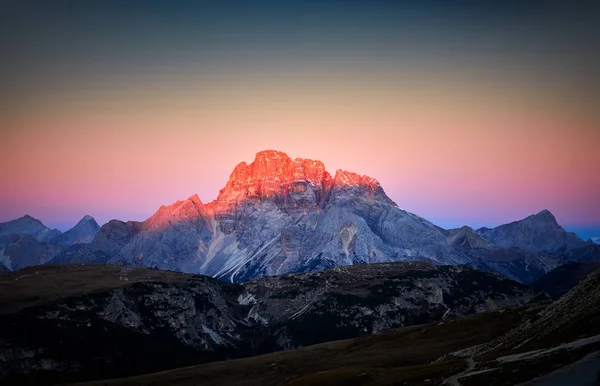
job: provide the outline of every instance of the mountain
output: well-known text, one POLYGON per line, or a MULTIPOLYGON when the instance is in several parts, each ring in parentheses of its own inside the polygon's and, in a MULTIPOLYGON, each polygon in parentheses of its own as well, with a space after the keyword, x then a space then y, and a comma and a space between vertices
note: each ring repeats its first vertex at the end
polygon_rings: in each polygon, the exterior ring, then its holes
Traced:
POLYGON ((50 241, 62 233, 56 229, 52 230, 48 228, 39 220, 27 215, 8 222, 0 223, 0 248, 4 246, 9 241, 13 235, 21 235, 19 236, 29 235, 41 242, 45 242, 50 241))
POLYGON ((477 230, 478 234, 497 245, 505 247, 516 247, 529 252, 564 253, 571 249, 585 246, 586 242, 577 237, 574 233, 565 231, 557 222, 553 214, 547 210, 543 210, 537 214, 529 216, 522 220, 509 223, 491 229, 487 228, 481 228, 477 230))
POLYGON ((562 265, 556 268, 540 278, 532 284, 533 288, 539 291, 548 293, 550 295, 554 298, 558 298, 567 292, 594 271, 600 270, 600 262, 575 262, 562 265))
POLYGON ((590 243, 582 247, 576 248, 571 250, 564 254, 562 261, 563 263, 570 262, 595 262, 600 261, 600 245, 590 243))
POLYGON ((592 237, 590 240, 594 243, 596 244, 600 244, 600 237, 592 237))
POLYGON ((93 217, 86 215, 72 228, 51 240, 53 244, 61 246, 69 246, 80 243, 90 243, 100 228, 100 227, 93 217))
POLYGON ((133 377, 85 383, 84 386, 167 385, 218 385, 241 384, 249 386, 270 384, 293 385, 464 385, 529 385, 534 386, 565 385, 581 386, 597 384, 600 366, 600 270, 590 275, 567 294, 551 304, 543 303, 521 307, 514 307, 451 320, 390 330, 377 334, 252 357, 199 365, 133 377))
POLYGON ((41 242, 30 235, 14 235, 6 241, 4 248, 0 249, 0 264, 11 270, 18 270, 29 266, 47 264, 60 250, 60 248, 50 243, 41 242))
POLYGON ((16 270, 27 266, 44 264, 50 260, 57 251, 56 247, 45 244, 61 234, 59 230, 52 230, 48 228, 39 220, 27 215, 22 217, 5 223, 0 223, 0 264, 10 270, 16 270))
POLYGON ((380 332, 390 328, 452 319, 460 316, 526 304, 548 298, 526 286, 496 275, 461 267, 436 267, 430 264, 413 262, 356 265, 317 272, 270 277, 241 284, 231 284, 208 277, 142 268, 105 265, 51 265, 27 268, 21 271, 2 274, 3 289, 0 293, 0 380, 4 384, 43 384, 125 376, 213 361, 265 353, 380 332))
POLYGON ((513 280, 525 283, 531 283, 549 271, 561 261, 561 257, 555 255, 540 253, 533 253, 524 251, 518 248, 508 248, 497 245, 481 237, 478 233, 468 226, 456 229, 441 230, 446 235, 448 243, 460 254, 468 258, 468 265, 474 268, 486 271, 499 273, 513 280))
MULTIPOLYGON (((0 264, 11 270, 17 270, 28 266, 45 264, 66 248, 75 244, 91 242, 100 227, 91 216, 85 216, 72 228, 63 233, 57 230, 51 230, 45 226, 38 220, 27 215, 18 219, 0 224, 0 264)), ((77 248, 68 252, 71 256, 77 248)))
MULTIPOLYGON (((455 252, 439 229, 425 219, 401 209, 388 197, 375 179, 340 170, 332 177, 321 162, 307 159, 292 159, 284 153, 273 151, 259 152, 251 164, 239 163, 215 201, 205 204, 196 196, 162 207, 145 222, 111 221, 103 226, 86 251, 80 250, 78 256, 85 255, 85 260, 130 265, 136 265, 208 275, 233 282, 286 273, 305 272, 353 264, 422 260, 442 264, 466 264, 467 260, 455 252)), ((70 256, 59 255, 55 262, 70 262, 70 256)))
POLYGON ((156 213, 143 222, 113 220, 101 227, 92 242, 85 247, 73 246, 57 254, 50 262, 56 264, 87 262, 118 264, 204 274, 232 282, 239 282, 277 274, 307 272, 354 264, 403 261, 425 261, 442 265, 465 265, 482 270, 499 273, 523 283, 531 283, 561 263, 561 257, 556 254, 561 237, 574 241, 569 246, 585 243, 563 230, 549 212, 545 211, 519 222, 489 230, 474 231, 467 227, 454 230, 445 230, 416 215, 401 209, 388 197, 375 179, 339 169, 332 178, 321 161, 287 157, 285 153, 274 151, 258 152, 252 164, 243 162, 235 167, 226 185, 214 201, 205 204, 195 195, 167 206, 161 206, 156 213), (554 252, 532 252, 486 238, 498 233, 534 235, 534 244, 554 252), (511 233, 505 227, 517 229, 511 233))

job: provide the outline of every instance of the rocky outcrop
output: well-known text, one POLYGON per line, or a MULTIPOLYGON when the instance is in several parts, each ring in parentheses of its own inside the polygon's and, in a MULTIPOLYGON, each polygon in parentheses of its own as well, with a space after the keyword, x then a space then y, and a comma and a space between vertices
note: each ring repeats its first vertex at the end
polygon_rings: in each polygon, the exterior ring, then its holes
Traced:
POLYGON ((3 384, 46 383, 122 376, 303 346, 316 343, 368 334, 395 327, 428 322, 515 305, 526 304, 543 296, 522 285, 499 276, 459 267, 437 267, 424 263, 393 263, 342 267, 327 271, 267 278, 241 284, 230 284, 207 277, 133 267, 82 265, 32 267, 19 272, 3 274, 2 281, 4 291, 0 292, 0 374, 3 384), (32 296, 32 287, 38 295, 32 296))
POLYGON ((486 239, 500 246, 507 247, 516 247, 531 252, 564 253, 574 248, 583 247, 586 243, 573 233, 565 231, 557 222, 553 214, 549 210, 544 210, 536 214, 529 216, 522 220, 502 225, 492 229, 485 228, 481 228, 476 231, 486 239))

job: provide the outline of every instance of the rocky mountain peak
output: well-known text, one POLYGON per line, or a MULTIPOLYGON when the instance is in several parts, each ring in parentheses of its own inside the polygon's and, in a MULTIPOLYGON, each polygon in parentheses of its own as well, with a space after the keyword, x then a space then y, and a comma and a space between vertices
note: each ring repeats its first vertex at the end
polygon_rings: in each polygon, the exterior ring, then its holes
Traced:
POLYGON ((85 215, 75 226, 52 240, 52 243, 56 245, 66 247, 74 244, 91 243, 95 235, 100 229, 99 225, 93 217, 89 215, 85 215))
POLYGON ((13 235, 31 235, 39 241, 45 242, 51 240, 62 233, 56 229, 52 230, 46 227, 40 220, 29 215, 25 215, 17 219, 3 223, 0 223, 0 247, 13 235))
POLYGON ((248 165, 244 162, 237 165, 231 175, 224 189, 220 191, 217 201, 238 201, 244 198, 258 198, 278 196, 284 196, 289 193, 302 192, 306 190, 306 184, 312 185, 315 189, 328 188, 330 184, 331 178, 322 161, 298 158, 293 159, 283 152, 271 150, 258 152, 253 162, 248 165))
POLYGON ((166 229, 169 224, 196 220, 204 214, 206 210, 204 205, 196 193, 185 200, 179 200, 168 206, 163 205, 149 218, 142 223, 142 228, 146 230, 157 230, 166 229))
POLYGON ((82 222, 86 222, 95 221, 95 219, 90 215, 86 215, 79 221, 82 222))
POLYGON ((516 247, 531 252, 540 252, 563 253, 571 249, 581 247, 585 245, 584 241, 580 239, 573 233, 565 231, 558 223, 555 217, 549 210, 545 209, 538 213, 529 216, 520 221, 516 221, 493 228, 482 228, 477 231, 481 236, 503 247, 516 247))
POLYGON ((538 213, 530 216, 523 220, 526 221, 533 222, 537 223, 541 225, 546 225, 559 226, 559 225, 555 217, 549 210, 545 209, 538 213))
POLYGON ((379 182, 375 179, 365 175, 362 176, 358 174, 344 170, 340 169, 337 170, 333 181, 334 185, 351 186, 362 186, 369 187, 373 189, 380 187, 379 182))
POLYGON ((75 226, 76 227, 84 226, 88 224, 93 226, 97 228, 99 228, 99 226, 94 218, 95 217, 93 217, 89 215, 85 215, 75 226))

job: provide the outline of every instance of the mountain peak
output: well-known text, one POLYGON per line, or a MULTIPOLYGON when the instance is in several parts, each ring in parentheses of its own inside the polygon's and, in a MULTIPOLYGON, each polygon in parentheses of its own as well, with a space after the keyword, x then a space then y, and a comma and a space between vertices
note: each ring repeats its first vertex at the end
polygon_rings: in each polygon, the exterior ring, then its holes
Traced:
POLYGON ((38 219, 29 215, 30 214, 26 214, 23 216, 13 221, 17 221, 25 223, 31 223, 42 224, 42 222, 38 219))
POLYGON ((380 186, 379 182, 375 179, 371 177, 364 175, 359 175, 359 174, 340 169, 339 168, 336 172, 334 179, 334 184, 349 185, 363 185, 375 188, 380 186))
POLYGON ((94 216, 93 218, 91 215, 86 215, 78 222, 81 223, 89 222, 93 221, 95 222, 94 216))
POLYGON ((256 154, 254 162, 263 162, 263 163, 276 161, 291 161, 290 157, 285 153, 280 151, 274 150, 265 150, 259 152, 256 154))
POLYGON ((75 244, 90 243, 93 239, 95 235, 100 229, 99 225, 93 217, 89 215, 85 215, 76 225, 64 233, 51 240, 53 244, 61 246, 69 246, 75 244))
POLYGON ((483 237, 503 247, 517 247, 529 252, 538 252, 561 253, 571 249, 583 246, 585 242, 577 237, 574 233, 567 232, 560 226, 552 213, 549 210, 545 209, 538 213, 528 216, 522 220, 502 225, 491 229, 483 228, 477 231, 483 237))
POLYGON ((523 221, 532 220, 539 222, 553 225, 558 226, 558 223, 555 217, 548 209, 544 209, 538 213, 530 216, 523 220, 523 221))
POLYGON ((203 204, 201 200, 198 195, 199 194, 195 194, 191 196, 186 200, 193 202, 196 206, 202 206, 203 204))
POLYGON ((290 190, 307 188, 302 184, 308 184, 320 189, 328 184, 332 177, 325 171, 325 166, 322 161, 298 158, 292 159, 286 153, 274 150, 266 150, 257 153, 253 162, 249 164, 242 162, 235 167, 226 185, 219 193, 218 201, 235 201, 242 198, 270 197, 280 195, 286 195, 290 190))
POLYGON ((14 234, 23 235, 30 235, 42 242, 49 241, 61 233, 60 231, 47 228, 40 220, 26 214, 19 218, 4 223, 0 223, 0 247, 5 243, 7 239, 14 234))

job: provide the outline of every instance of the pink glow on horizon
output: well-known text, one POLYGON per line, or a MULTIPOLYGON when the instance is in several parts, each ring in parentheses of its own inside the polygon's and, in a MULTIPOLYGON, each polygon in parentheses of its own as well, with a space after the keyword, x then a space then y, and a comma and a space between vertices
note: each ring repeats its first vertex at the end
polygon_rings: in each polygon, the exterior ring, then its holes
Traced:
POLYGON ((403 208, 436 222, 472 224, 496 224, 516 220, 545 208, 550 209, 564 226, 600 225, 599 132, 594 121, 560 111, 532 108, 504 109, 437 102, 426 108, 419 104, 399 108, 389 101, 378 107, 376 98, 364 106, 357 106, 352 98, 334 108, 300 98, 275 102, 268 98, 258 107, 236 102, 221 108, 166 107, 162 110, 138 108, 125 113, 109 106, 106 111, 80 109, 47 113, 14 115, 7 123, 0 146, 0 180, 4 182, 0 194, 0 222, 29 213, 50 225, 74 223, 85 214, 93 215, 101 224, 112 218, 142 220, 148 218, 162 205, 197 194, 204 203, 214 200, 238 162, 252 162, 256 152, 267 149, 280 150, 293 157, 322 160, 330 174, 342 169, 370 176, 378 180, 390 198, 403 208))

